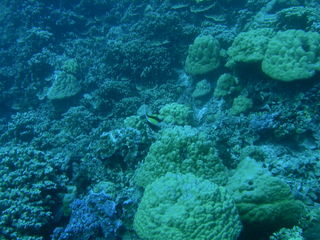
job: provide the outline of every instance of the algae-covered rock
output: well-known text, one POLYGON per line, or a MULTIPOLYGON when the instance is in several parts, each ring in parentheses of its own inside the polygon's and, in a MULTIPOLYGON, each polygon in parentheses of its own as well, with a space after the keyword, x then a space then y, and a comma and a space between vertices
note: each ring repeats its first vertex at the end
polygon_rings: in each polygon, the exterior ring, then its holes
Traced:
POLYGON ((241 230, 241 225, 239 217, 233 201, 225 189, 209 181, 198 178, 191 174, 179 174, 167 173, 166 175, 159 178, 149 185, 146 188, 134 219, 134 228, 138 235, 144 240, 160 240, 164 239, 177 240, 206 240, 210 239, 221 240, 236 240, 241 230))
POLYGON ((188 55, 185 64, 185 68, 186 72, 192 75, 199 75, 208 73, 214 70, 219 67, 220 63, 220 45, 218 41, 211 36, 199 36, 195 39, 193 44, 189 46, 188 55))
POLYGON ((211 180, 219 184, 224 184, 227 178, 226 169, 223 165, 221 160, 216 157, 211 143, 207 138, 205 134, 200 132, 196 129, 189 126, 183 127, 179 126, 173 127, 162 130, 160 138, 152 144, 148 153, 141 166, 137 170, 135 180, 138 185, 145 187, 159 177, 164 175, 168 172, 179 173, 192 173, 196 176, 211 180))
POLYGON ((305 213, 304 204, 300 201, 294 199, 289 186, 279 178, 270 175, 267 170, 263 169, 261 165, 251 158, 247 157, 241 161, 233 176, 229 178, 227 186, 235 201, 241 218, 244 223, 249 226, 255 226, 251 229, 263 229, 263 231, 272 231, 284 227, 291 227, 297 224, 299 220, 305 213))
POLYGON ((262 71, 274 79, 284 81, 292 81, 300 79, 310 78, 314 75, 316 70, 320 70, 320 34, 316 32, 306 32, 302 30, 286 30, 288 31, 279 32, 269 41, 267 50, 262 62, 262 71))

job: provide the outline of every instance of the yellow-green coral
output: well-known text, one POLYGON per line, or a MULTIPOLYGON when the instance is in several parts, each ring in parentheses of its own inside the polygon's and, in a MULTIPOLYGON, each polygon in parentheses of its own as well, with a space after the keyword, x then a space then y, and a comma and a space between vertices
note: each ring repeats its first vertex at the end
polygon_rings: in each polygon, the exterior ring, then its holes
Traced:
POLYGON ((158 117, 164 122, 168 124, 179 125, 190 125, 192 124, 193 116, 192 109, 189 107, 185 105, 177 103, 169 103, 171 104, 167 104, 160 109, 158 117))
POLYGON ((233 104, 230 110, 230 113, 233 115, 238 115, 242 113, 247 112, 251 107, 252 109, 253 103, 251 99, 244 96, 240 95, 233 100, 233 104))
POLYGON ((205 96, 209 94, 211 90, 211 86, 210 82, 205 79, 200 81, 196 84, 196 85, 195 89, 192 94, 192 97, 195 98, 200 98, 205 96))
POLYGON ((141 166, 137 170, 135 179, 137 184, 145 187, 159 177, 164 175, 168 172, 179 173, 192 173, 205 179, 208 179, 220 184, 225 184, 227 176, 226 170, 220 159, 215 156, 211 142, 207 140, 207 136, 196 129, 189 126, 182 127, 180 126, 175 126, 175 127, 163 129, 160 138, 152 144, 148 153, 141 166))
POLYGON ((269 41, 267 50, 262 63, 262 70, 271 78, 283 81, 290 81, 312 77, 315 73, 316 70, 320 70, 320 34, 315 32, 306 32, 302 30, 286 30, 288 31, 279 32, 269 41))
POLYGON ((320 70, 320 34, 316 32, 306 32, 302 30, 293 30, 281 31, 274 34, 273 30, 269 29, 258 29, 241 33, 237 36, 232 45, 228 50, 229 59, 226 65, 229 67, 238 62, 242 62, 246 63, 251 62, 262 62, 262 71, 273 79, 284 81, 291 81, 313 77, 314 73, 320 70))
POLYGON ((208 73, 214 70, 219 67, 220 63, 220 45, 218 41, 211 36, 199 36, 195 39, 193 44, 189 46, 188 55, 185 64, 185 68, 186 72, 192 75, 199 75, 208 73))
POLYGON ((239 33, 236 37, 232 45, 227 51, 229 58, 226 66, 230 67, 236 63, 241 62, 247 63, 252 62, 258 62, 263 60, 270 38, 274 35, 273 30, 268 28, 264 28, 260 29, 257 29, 246 32, 239 33))
POLYGON ((214 91, 214 96, 217 97, 223 97, 231 94, 238 90, 237 83, 238 85, 238 79, 230 74, 226 73, 227 74, 223 74, 218 78, 215 90, 214 91))
POLYGON ((142 240, 162 240, 164 239, 171 240, 236 240, 241 230, 241 225, 238 214, 232 199, 223 187, 221 187, 209 181, 198 178, 191 174, 177 174, 169 173, 161 177, 146 187, 143 197, 134 218, 134 229, 142 240))
POLYGON ((280 179, 271 175, 268 171, 263 168, 261 163, 259 163, 249 157, 242 160, 235 171, 234 175, 229 178, 227 186, 236 203, 236 205, 242 220, 246 225, 256 228, 260 227, 268 231, 273 231, 278 228, 283 227, 294 226, 305 213, 304 205, 301 201, 295 200, 288 185, 280 179))

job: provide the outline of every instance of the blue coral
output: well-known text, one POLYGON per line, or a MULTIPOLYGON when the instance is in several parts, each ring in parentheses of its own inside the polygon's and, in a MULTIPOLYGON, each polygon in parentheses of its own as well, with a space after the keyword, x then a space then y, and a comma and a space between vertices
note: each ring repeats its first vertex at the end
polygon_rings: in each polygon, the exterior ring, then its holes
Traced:
POLYGON ((103 192, 95 193, 91 191, 88 195, 81 199, 76 199, 71 205, 72 213, 68 225, 64 228, 59 228, 55 229, 52 240, 85 240, 101 238, 111 240, 116 239, 117 233, 122 224, 121 220, 118 219, 117 216, 116 204, 109 195, 103 192))

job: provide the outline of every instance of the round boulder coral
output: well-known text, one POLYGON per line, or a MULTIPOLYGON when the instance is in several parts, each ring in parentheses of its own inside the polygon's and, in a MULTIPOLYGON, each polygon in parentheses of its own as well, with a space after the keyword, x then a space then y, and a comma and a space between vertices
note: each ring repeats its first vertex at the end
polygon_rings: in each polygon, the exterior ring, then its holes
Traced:
POLYGON ((198 36, 194 41, 194 43, 189 47, 188 54, 185 65, 186 72, 192 75, 199 75, 208 73, 214 70, 219 67, 220 63, 220 45, 218 41, 211 36, 198 36))
POLYGON ((273 30, 268 28, 259 29, 253 30, 247 32, 243 32, 237 35, 232 45, 227 51, 229 58, 226 67, 230 67, 237 63, 242 62, 242 63, 259 62, 263 59, 268 43, 270 39, 274 34, 273 30))
POLYGON ((226 183, 227 179, 226 169, 222 162, 214 153, 211 142, 207 138, 205 134, 200 132, 196 129, 189 126, 182 127, 177 126, 172 128, 168 128, 163 130, 159 139, 151 145, 150 149, 142 165, 137 169, 135 179, 137 184, 144 187, 152 182, 159 177, 164 175, 168 172, 179 173, 192 173, 197 176, 206 179, 208 179, 222 185, 226 183))
POLYGON ((262 63, 262 71, 275 80, 290 81, 301 79, 309 78, 314 75, 316 70, 320 70, 320 34, 315 32, 306 32, 302 30, 286 30, 288 31, 279 32, 269 41, 267 50, 262 63))
POLYGON ((148 186, 145 191, 141 202, 136 213, 134 220, 134 228, 138 235, 144 240, 160 240, 164 239, 177 240, 236 240, 241 230, 241 223, 236 209, 231 197, 228 194, 225 189, 209 181, 198 178, 191 174, 184 175, 180 174, 167 173, 165 176, 161 177, 148 186))
POLYGON ((295 200, 288 185, 280 179, 271 175, 267 170, 262 167, 262 163, 259 163, 249 157, 247 157, 240 162, 232 177, 230 177, 226 187, 231 194, 235 202, 242 221, 245 225, 251 227, 250 231, 260 232, 258 234, 266 233, 270 233, 282 227, 291 227, 299 223, 298 222, 305 213, 304 205, 300 200, 295 200))

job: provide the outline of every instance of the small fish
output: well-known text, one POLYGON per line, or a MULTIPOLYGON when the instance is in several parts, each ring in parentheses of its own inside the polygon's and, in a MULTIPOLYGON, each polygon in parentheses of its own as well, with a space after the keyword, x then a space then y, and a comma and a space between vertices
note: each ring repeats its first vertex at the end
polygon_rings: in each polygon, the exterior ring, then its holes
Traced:
POLYGON ((151 127, 160 128, 161 122, 161 121, 157 116, 145 113, 145 117, 147 121, 147 122, 151 127))

